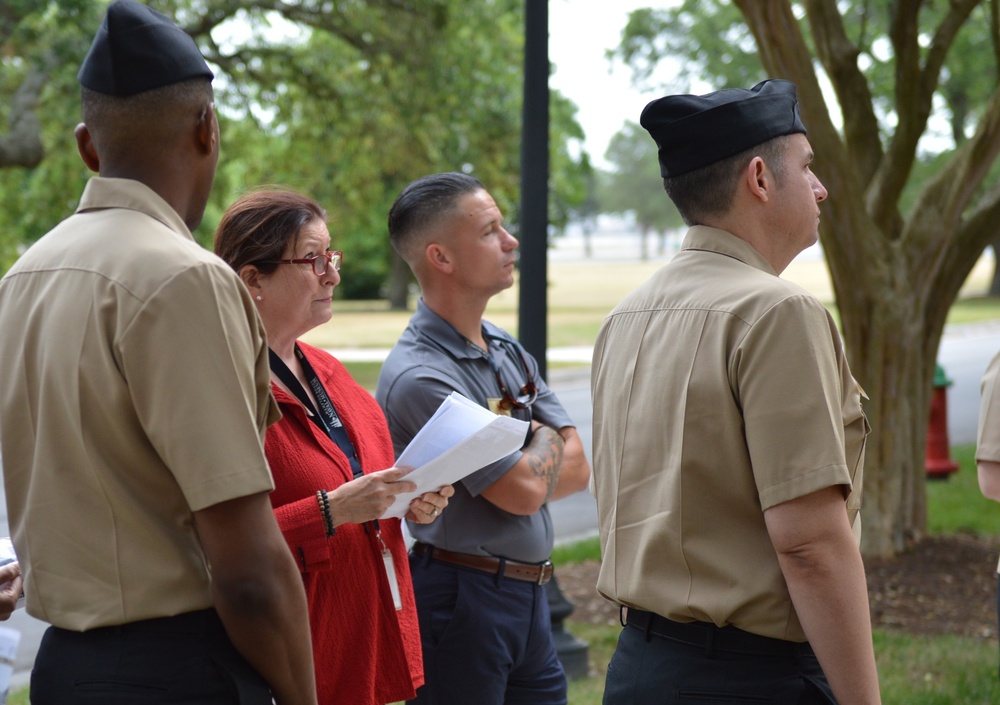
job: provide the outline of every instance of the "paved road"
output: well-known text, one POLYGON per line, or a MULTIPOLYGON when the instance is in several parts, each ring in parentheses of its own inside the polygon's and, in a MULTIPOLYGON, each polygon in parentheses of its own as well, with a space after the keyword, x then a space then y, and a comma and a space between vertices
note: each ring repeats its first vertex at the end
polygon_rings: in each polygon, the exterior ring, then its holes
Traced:
POLYGON ((1000 322, 987 324, 954 326, 947 329, 939 350, 938 362, 944 368, 946 375, 953 383, 948 389, 948 417, 949 439, 952 444, 968 444, 976 441, 979 408, 981 379, 989 362, 1000 350, 1000 322))
MULTIPOLYGON (((940 351, 939 360, 952 384, 948 391, 949 433, 950 441, 955 444, 973 443, 976 437, 979 397, 979 382, 991 357, 1000 349, 1000 323, 990 325, 960 326, 947 329, 940 351)), ((589 386, 589 369, 553 369, 549 382, 577 423, 589 458, 590 454, 592 413, 589 386)), ((596 534, 596 508, 593 498, 585 491, 552 503, 551 508, 558 543, 572 541, 596 534)), ((45 625, 19 609, 7 624, 22 632, 22 640, 15 666, 15 683, 25 683, 45 625)), ((574 361, 589 361, 589 351, 574 349, 552 351, 550 358, 574 361)), ((0 535, 7 535, 5 502, 0 501, 0 535)))

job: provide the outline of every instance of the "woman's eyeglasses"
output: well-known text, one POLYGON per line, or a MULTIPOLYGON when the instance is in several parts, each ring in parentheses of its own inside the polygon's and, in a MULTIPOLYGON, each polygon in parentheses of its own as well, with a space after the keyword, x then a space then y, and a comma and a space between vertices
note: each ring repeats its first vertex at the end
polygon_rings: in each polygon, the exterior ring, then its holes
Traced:
POLYGON ((526 382, 520 389, 519 395, 514 396, 503 382, 499 367, 490 355, 486 356, 491 368, 494 373, 501 392, 501 398, 498 404, 500 409, 507 411, 513 408, 522 409, 529 408, 536 400, 538 392, 529 367, 518 345, 502 337, 490 335, 485 335, 487 339, 496 341, 516 353, 526 377, 526 382))
POLYGON ((328 251, 322 255, 298 259, 286 259, 274 261, 262 261, 258 264, 308 264, 312 266, 313 271, 316 276, 322 276, 326 274, 328 270, 340 271, 343 259, 343 255, 342 251, 328 251))

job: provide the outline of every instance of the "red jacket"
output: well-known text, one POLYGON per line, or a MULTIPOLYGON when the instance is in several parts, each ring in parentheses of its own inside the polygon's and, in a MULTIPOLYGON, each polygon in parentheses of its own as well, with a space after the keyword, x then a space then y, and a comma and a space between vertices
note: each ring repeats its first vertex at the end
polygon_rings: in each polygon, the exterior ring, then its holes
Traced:
MULTIPOLYGON (((301 403, 273 383, 271 388, 284 416, 267 430, 265 448, 276 486, 270 498, 280 527, 303 574, 308 603, 319 702, 381 705, 413 698, 416 690, 424 681, 419 630, 407 556, 398 518, 379 521, 382 538, 391 551, 404 608, 397 612, 393 605, 380 548, 371 525, 342 524, 328 540, 315 492, 320 489, 332 490, 352 479, 349 462, 338 446, 309 419, 301 403)), ((299 342, 300 347, 321 380, 354 445, 365 474, 394 466, 393 448, 384 415, 370 393, 355 382, 340 362, 322 351, 299 342)))

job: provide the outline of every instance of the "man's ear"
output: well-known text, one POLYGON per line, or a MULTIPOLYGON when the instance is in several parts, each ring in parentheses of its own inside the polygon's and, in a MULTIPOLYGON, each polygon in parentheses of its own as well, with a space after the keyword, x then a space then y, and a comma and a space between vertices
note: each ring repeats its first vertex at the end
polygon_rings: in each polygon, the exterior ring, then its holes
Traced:
POLYGON ((769 191, 774 187, 773 175, 766 165, 762 158, 758 156, 753 158, 746 168, 743 181, 751 196, 758 199, 762 202, 768 202, 769 191))
POLYGON ((454 268, 454 263, 451 255, 447 248, 438 243, 432 243, 427 246, 425 253, 425 259, 430 267, 438 271, 445 273, 451 273, 454 268))
POLYGON ((88 169, 96 173, 100 173, 100 160, 92 139, 89 129, 84 123, 80 123, 76 127, 74 132, 77 144, 78 150, 82 160, 88 169))
POLYGON ((210 102, 203 107, 198 120, 196 137, 198 146, 202 152, 209 155, 218 149, 219 130, 218 132, 217 118, 214 103, 210 102))

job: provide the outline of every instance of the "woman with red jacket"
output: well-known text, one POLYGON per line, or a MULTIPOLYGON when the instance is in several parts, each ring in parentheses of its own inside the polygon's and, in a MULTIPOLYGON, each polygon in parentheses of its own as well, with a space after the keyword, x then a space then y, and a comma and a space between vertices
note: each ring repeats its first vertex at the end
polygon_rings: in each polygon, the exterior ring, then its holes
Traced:
MULTIPOLYGON (((272 390, 284 416, 266 431, 265 448, 276 486, 270 498, 280 527, 301 570, 308 598, 319 703, 383 704, 412 698, 423 680, 420 638, 400 519, 380 519, 398 493, 414 491, 416 485, 403 479, 404 470, 394 468, 393 448, 383 413, 369 392, 356 383, 340 362, 325 352, 298 341, 299 336, 331 319, 332 290, 339 284, 342 253, 331 250, 324 209, 309 198, 291 191, 267 190, 248 194, 230 206, 215 233, 215 251, 238 273, 248 289, 264 323, 270 349, 272 390)), ((424 524, 436 519, 454 491, 448 486, 412 500, 407 518, 424 524)))

